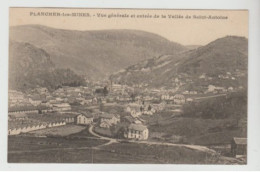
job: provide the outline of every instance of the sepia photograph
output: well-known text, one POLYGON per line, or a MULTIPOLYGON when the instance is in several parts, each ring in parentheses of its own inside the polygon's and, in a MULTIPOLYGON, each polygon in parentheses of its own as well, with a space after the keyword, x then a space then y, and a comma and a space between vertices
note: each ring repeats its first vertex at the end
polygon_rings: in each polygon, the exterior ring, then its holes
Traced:
POLYGON ((20 8, 11 7, 9 11, 9 55, 8 84, 8 135, 7 163, 51 163, 112 164, 173 164, 224 165, 246 165, 248 153, 247 139, 248 115, 248 10, 192 10, 146 9, 58 8, 20 8))

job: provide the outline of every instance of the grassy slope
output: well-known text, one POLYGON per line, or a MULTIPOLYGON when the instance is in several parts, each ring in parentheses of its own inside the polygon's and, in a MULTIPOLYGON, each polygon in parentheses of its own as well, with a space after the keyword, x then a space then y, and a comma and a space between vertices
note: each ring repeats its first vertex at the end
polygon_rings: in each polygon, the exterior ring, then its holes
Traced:
POLYGON ((138 83, 145 83, 152 86, 159 87, 166 86, 173 86, 174 80, 178 75, 184 73, 188 75, 183 79, 187 78, 191 79, 197 83, 193 83, 195 88, 199 86, 205 85, 214 84, 227 87, 230 86, 236 86, 241 85, 245 87, 247 78, 246 77, 240 78, 236 80, 223 80, 219 81, 218 75, 228 72, 234 73, 237 69, 246 74, 247 72, 247 51, 248 43, 247 39, 242 37, 229 36, 222 38, 218 39, 206 45, 193 50, 183 52, 178 54, 170 55, 166 55, 147 60, 142 62, 135 65, 129 66, 126 70, 111 76, 115 80, 122 82, 133 84, 138 83), (205 83, 200 83, 201 81, 196 82, 196 79, 205 72, 209 76, 213 77, 213 81, 208 81, 205 83))
POLYGON ((37 86, 41 86, 50 89, 54 89, 59 86, 64 85, 77 86, 81 85, 85 82, 82 77, 74 73, 72 70, 68 69, 60 68, 58 69, 53 63, 50 56, 46 51, 31 44, 27 43, 11 41, 9 47, 9 88, 14 89, 22 90, 26 90, 34 88, 37 86))
POLYGON ((96 139, 79 139, 73 138, 75 139, 70 139, 63 137, 49 137, 45 138, 33 137, 13 136, 9 136, 8 139, 8 151, 32 151, 43 150, 47 150, 51 148, 60 148, 58 149, 66 148, 70 148, 87 147, 91 147, 106 143, 108 141, 96 139))
POLYGON ((218 163, 219 159, 210 155, 205 153, 192 150, 186 148, 176 147, 162 146, 156 145, 148 146, 144 144, 126 143, 121 143, 109 145, 102 148, 98 150, 84 149, 80 149, 80 147, 85 147, 88 145, 97 145, 99 140, 93 141, 85 139, 75 140, 62 140, 54 138, 45 139, 37 138, 27 139, 29 138, 23 139, 15 137, 9 137, 9 147, 8 162, 29 162, 34 163, 38 162, 43 163, 93 163, 133 163, 137 164, 146 163, 160 163, 191 164, 218 163), (63 146, 76 148, 69 150, 63 150, 63 146), (38 142, 47 143, 44 145, 39 145, 38 142), (29 151, 20 153, 14 151, 26 151, 29 151), (49 148, 58 148, 59 149, 49 150, 49 148), (62 146, 57 145, 56 143, 62 144, 62 146))
POLYGON ((66 136, 80 132, 86 128, 85 126, 71 125, 64 125, 66 126, 55 127, 43 129, 30 132, 28 132, 36 135, 38 135, 59 136, 66 136))
MULTIPOLYGON (((232 137, 246 137, 246 130, 247 126, 246 122, 247 116, 247 99, 246 93, 235 93, 231 95, 226 98, 225 97, 215 98, 203 101, 198 103, 193 103, 197 106, 189 105, 184 106, 184 113, 182 117, 175 117, 170 113, 163 113, 156 116, 145 117, 148 122, 150 132, 160 134, 163 138, 168 139, 173 136, 182 136, 184 139, 181 141, 184 142, 194 144, 208 145, 215 144, 223 144, 230 143, 232 137)), ((153 134, 150 136, 154 136, 153 134)))
POLYGON ((26 25, 24 26, 10 27, 10 38, 16 41, 27 42, 45 50, 46 52, 50 54, 52 60, 57 67, 62 67, 69 68, 78 73, 87 75, 92 78, 99 78, 117 71, 146 59, 163 54, 170 54, 186 50, 186 47, 176 43, 168 41, 168 40, 155 34, 142 31, 132 30, 113 30, 91 31, 80 31, 56 29, 38 25, 26 25))

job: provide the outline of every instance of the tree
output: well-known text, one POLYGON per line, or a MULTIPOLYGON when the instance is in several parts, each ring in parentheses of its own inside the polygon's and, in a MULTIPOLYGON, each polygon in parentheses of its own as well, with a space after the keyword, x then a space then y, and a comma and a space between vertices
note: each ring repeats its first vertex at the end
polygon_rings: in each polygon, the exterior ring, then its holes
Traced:
POLYGON ((105 96, 107 96, 109 92, 107 88, 107 86, 105 86, 103 90, 104 97, 105 96))
POLYGON ((130 97, 131 97, 133 103, 135 100, 136 95, 134 93, 133 92, 130 97))
POLYGON ((151 111, 152 108, 150 104, 148 107, 148 111, 151 111))
POLYGON ((144 109, 142 105, 140 108, 141 113, 142 112, 143 112, 144 109))

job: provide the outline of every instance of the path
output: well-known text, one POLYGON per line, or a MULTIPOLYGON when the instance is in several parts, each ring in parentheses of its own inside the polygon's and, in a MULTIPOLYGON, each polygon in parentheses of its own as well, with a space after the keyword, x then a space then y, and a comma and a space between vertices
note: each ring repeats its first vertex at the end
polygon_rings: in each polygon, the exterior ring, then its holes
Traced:
POLYGON ((226 96, 228 94, 219 94, 217 95, 213 95, 211 96, 199 97, 193 99, 197 100, 204 99, 217 97, 226 96))
POLYGON ((113 143, 117 143, 118 141, 115 139, 107 137, 102 136, 98 134, 93 131, 93 126, 92 124, 89 128, 89 132, 93 135, 101 139, 108 140, 110 141, 106 143, 101 145, 95 146, 98 148, 102 147, 106 145, 109 145, 113 143))
MULTIPOLYGON (((30 150, 12 151, 8 151, 8 153, 16 153, 35 152, 41 152, 59 150, 76 150, 95 149, 100 149, 101 147, 122 141, 126 141, 126 140, 124 139, 116 139, 103 136, 102 136, 98 134, 93 131, 93 126, 90 126, 89 128, 89 132, 93 135, 99 138, 99 139, 108 140, 108 142, 103 144, 91 147, 79 147, 73 148, 69 147, 59 148, 49 148, 37 150, 30 150)), ((163 142, 157 142, 147 141, 143 141, 127 140, 128 141, 126 142, 140 144, 156 145, 160 145, 175 146, 183 147, 199 151, 215 154, 216 152, 215 150, 211 149, 208 148, 204 146, 194 145, 182 144, 178 144, 163 142)))
MULTIPOLYGON (((204 146, 194 145, 182 144, 178 144, 163 142, 159 142, 145 141, 140 141, 130 140, 126 140, 131 143, 144 144, 156 145, 160 145, 175 146, 184 147, 195 150, 210 153, 216 153, 216 151, 212 149, 208 148, 204 146)), ((97 146, 98 147, 99 147, 103 146, 122 141, 127 141, 124 139, 116 139, 102 136, 98 134, 93 131, 93 126, 92 126, 90 127, 89 128, 89 132, 95 136, 100 138, 102 139, 109 140, 109 142, 105 144, 97 146)))

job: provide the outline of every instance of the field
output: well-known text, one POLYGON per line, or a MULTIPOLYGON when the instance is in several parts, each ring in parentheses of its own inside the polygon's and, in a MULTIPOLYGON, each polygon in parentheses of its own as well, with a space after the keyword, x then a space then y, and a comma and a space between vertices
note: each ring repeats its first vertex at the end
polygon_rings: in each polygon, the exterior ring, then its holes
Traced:
POLYGON ((99 134, 104 136, 113 137, 113 134, 110 129, 104 128, 96 127, 95 126, 94 131, 99 134))
MULTIPOLYGON (((118 154, 127 156, 131 159, 138 158, 155 163, 172 164, 197 164, 204 163, 206 164, 211 163, 216 164, 214 163, 219 163, 219 159, 220 160, 218 156, 203 152, 194 150, 188 148, 176 146, 158 145, 141 144, 135 143, 116 143, 103 147, 106 149, 118 154)), ((141 163, 143 163, 142 161, 141 159, 141 163)))
POLYGON ((63 126, 55 127, 43 129, 29 132, 31 134, 39 136, 67 136, 72 134, 77 133, 85 129, 86 128, 85 126, 73 125, 67 125, 63 126))
POLYGON ((174 114, 170 113, 163 113, 156 116, 147 116, 143 117, 147 122, 150 134, 150 140, 154 140, 171 142, 178 143, 178 142, 183 143, 191 144, 206 145, 229 144, 233 137, 241 137, 243 132, 241 128, 234 127, 235 119, 210 119, 196 118, 175 116, 174 114))
POLYGON ((221 159, 217 156, 213 156, 207 153, 197 151, 182 147, 140 144, 134 143, 116 143, 99 148, 91 149, 91 147, 104 144, 106 141, 95 139, 78 139, 52 138, 9 137, 8 156, 8 163, 20 162, 43 163, 139 163, 137 164, 145 163, 168 164, 166 163, 183 164, 203 164, 201 163, 210 164, 220 163, 221 159))
POLYGON ((9 152, 13 152, 34 151, 38 151, 52 149, 64 149, 69 148, 73 149, 80 148, 84 147, 89 148, 93 147, 107 143, 107 141, 98 139, 97 138, 87 139, 81 139, 73 138, 73 139, 66 137, 36 137, 16 136, 9 136, 8 139, 8 150, 9 152))

